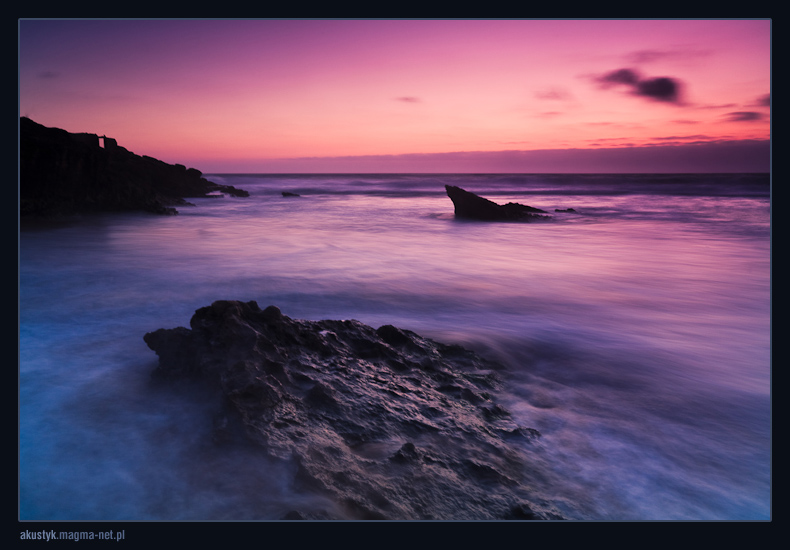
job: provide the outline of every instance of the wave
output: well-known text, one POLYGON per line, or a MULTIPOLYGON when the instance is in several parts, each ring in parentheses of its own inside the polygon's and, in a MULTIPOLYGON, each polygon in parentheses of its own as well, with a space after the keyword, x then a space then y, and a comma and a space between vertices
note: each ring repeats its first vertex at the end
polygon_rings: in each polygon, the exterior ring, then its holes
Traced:
POLYGON ((238 174, 206 174, 213 181, 242 188, 249 187, 273 194, 289 191, 307 195, 345 195, 366 194, 380 196, 410 197, 444 195, 444 185, 458 186, 478 194, 494 196, 504 196, 513 194, 607 196, 644 194, 651 195, 751 197, 769 197, 771 180, 769 174, 502 174, 446 174, 415 175, 403 174, 353 176, 308 174, 304 175, 238 174))

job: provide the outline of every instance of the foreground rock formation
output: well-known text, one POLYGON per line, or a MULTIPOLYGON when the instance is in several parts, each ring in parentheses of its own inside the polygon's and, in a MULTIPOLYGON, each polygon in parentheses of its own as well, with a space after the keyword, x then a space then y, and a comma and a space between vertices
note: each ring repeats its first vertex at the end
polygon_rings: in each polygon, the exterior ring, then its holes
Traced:
POLYGON ((100 146, 100 137, 95 134, 67 132, 61 129, 45 127, 25 117, 20 117, 20 212, 21 216, 63 214, 81 212, 139 210, 163 214, 176 214, 174 206, 189 205, 185 198, 204 197, 211 193, 220 192, 239 197, 247 197, 249 192, 207 181, 198 170, 180 165, 171 165, 150 157, 137 155, 118 145, 114 139, 102 137, 104 146, 100 146))
MULTIPOLYGON (((255 302, 219 301, 196 311, 188 328, 159 329, 144 336, 145 343, 160 356, 155 378, 170 382, 199 379, 214 386, 224 403, 213 429, 215 441, 231 444, 238 438, 256 443, 271 455, 297 463, 296 486, 330 496, 342 511, 340 517, 358 519, 562 519, 551 508, 536 502, 527 488, 529 470, 523 448, 540 435, 536 430, 514 424, 510 414, 496 399, 500 367, 458 346, 443 345, 389 325, 374 329, 357 321, 310 321, 290 319, 273 306, 261 310, 255 302)), ((296 509, 283 513, 284 519, 310 517, 296 509)))
POLYGON ((548 214, 544 210, 516 203, 509 203, 501 205, 455 186, 445 185, 446 191, 454 206, 456 218, 473 219, 487 221, 530 221, 549 218, 538 214, 548 214))

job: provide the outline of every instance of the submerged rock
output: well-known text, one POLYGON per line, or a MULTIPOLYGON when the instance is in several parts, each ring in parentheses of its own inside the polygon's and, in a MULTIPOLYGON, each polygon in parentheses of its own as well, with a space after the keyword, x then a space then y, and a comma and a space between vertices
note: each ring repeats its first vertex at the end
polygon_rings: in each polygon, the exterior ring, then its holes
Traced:
POLYGON ((139 156, 118 145, 116 139, 85 133, 70 133, 62 129, 45 127, 25 117, 20 117, 19 138, 20 195, 19 199, 20 215, 46 216, 86 212, 139 210, 162 214, 177 214, 176 206, 192 206, 184 198, 213 196, 209 194, 220 192, 239 197, 249 196, 248 192, 231 186, 221 185, 206 180, 200 171, 178 164, 172 165, 148 156, 139 156))
MULTIPOLYGON (((159 365, 152 375, 166 381, 200 378, 217 388, 224 402, 220 429, 231 431, 227 426, 236 422, 245 443, 254 442, 271 455, 297 463, 296 485, 302 489, 330 496, 350 519, 561 519, 559 515, 541 506, 527 488, 528 465, 522 446, 540 435, 533 429, 517 425, 495 396, 500 385, 499 366, 459 346, 442 344, 387 324, 376 330, 355 320, 306 321, 288 318, 273 305, 261 310, 255 302, 219 301, 196 311, 188 328, 159 329, 144 336, 145 343, 159 355, 159 365)), ((288 511, 287 518, 309 517, 309 512, 288 511)))
POLYGON ((542 216, 538 214, 548 214, 546 211, 536 208, 516 203, 509 203, 501 205, 455 186, 445 185, 447 193, 454 205, 455 216, 459 218, 489 221, 530 221, 547 218, 551 216, 542 216))

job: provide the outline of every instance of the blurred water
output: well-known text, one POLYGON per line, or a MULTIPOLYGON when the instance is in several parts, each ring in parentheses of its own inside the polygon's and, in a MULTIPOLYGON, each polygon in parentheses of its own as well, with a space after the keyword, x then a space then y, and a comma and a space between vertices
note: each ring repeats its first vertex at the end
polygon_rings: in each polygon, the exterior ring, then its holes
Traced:
POLYGON ((503 175, 301 176, 215 175, 208 179, 249 190, 251 197, 200 199, 173 218, 141 214, 99 215, 45 223, 23 223, 20 240, 20 519, 277 519, 291 509, 331 510, 332 504, 292 490, 290 465, 273 463, 252 452, 224 453, 211 446, 209 430, 215 397, 150 386, 149 375, 157 360, 141 339, 146 331, 187 325, 194 310, 218 299, 256 300, 262 307, 275 303, 290 318, 359 320, 375 327, 390 323, 445 342, 458 342, 502 361, 511 368, 506 400, 522 424, 539 429, 544 436, 529 451, 536 473, 535 490, 573 519, 768 519, 770 515, 770 201, 766 177, 742 175, 684 176, 507 176, 503 175), (447 182, 501 202, 515 201, 549 210, 575 208, 578 213, 556 213, 550 222, 523 224, 481 223, 455 220, 443 186, 447 182), (282 197, 281 191, 298 192, 302 197, 282 197))

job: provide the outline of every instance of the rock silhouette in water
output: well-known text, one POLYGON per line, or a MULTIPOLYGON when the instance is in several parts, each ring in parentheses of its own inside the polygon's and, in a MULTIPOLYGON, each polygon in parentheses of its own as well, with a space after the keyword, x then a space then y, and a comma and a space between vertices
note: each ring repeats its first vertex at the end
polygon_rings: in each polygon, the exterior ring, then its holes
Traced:
POLYGON ((175 206, 189 205, 185 198, 209 196, 212 192, 220 192, 239 197, 247 197, 249 192, 229 186, 219 185, 203 178, 200 171, 177 164, 171 165, 150 157, 137 155, 118 145, 115 139, 86 133, 70 133, 62 129, 45 127, 25 117, 20 117, 20 212, 21 216, 36 215, 68 214, 79 212, 139 210, 163 214, 177 214, 175 206))
MULTIPOLYGON (((356 519, 561 519, 526 489, 527 463, 521 447, 540 435, 536 430, 517 425, 495 396, 500 383, 499 366, 461 347, 438 343, 387 324, 376 330, 355 320, 304 321, 289 318, 273 305, 261 310, 255 302, 219 301, 196 311, 188 328, 160 329, 146 334, 143 339, 160 358, 153 377, 164 380, 203 379, 216 387, 224 403, 215 440, 233 440, 233 422, 246 441, 253 441, 273 456, 297 462, 296 484, 303 489, 330 495, 343 511, 344 517, 356 519)), ((309 512, 291 510, 283 518, 311 517, 309 512)))
POLYGON ((501 205, 455 186, 445 185, 447 193, 454 205, 455 214, 457 218, 491 221, 530 221, 549 218, 538 214, 548 214, 544 210, 516 203, 509 203, 501 205))

